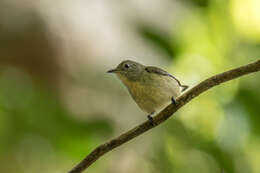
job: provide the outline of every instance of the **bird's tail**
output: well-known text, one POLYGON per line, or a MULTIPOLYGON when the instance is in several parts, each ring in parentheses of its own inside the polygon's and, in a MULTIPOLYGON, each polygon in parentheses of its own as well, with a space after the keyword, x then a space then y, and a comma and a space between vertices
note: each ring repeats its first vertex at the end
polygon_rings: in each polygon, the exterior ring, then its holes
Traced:
POLYGON ((182 92, 183 92, 187 89, 188 89, 189 86, 185 85, 180 85, 181 88, 182 86, 182 92))

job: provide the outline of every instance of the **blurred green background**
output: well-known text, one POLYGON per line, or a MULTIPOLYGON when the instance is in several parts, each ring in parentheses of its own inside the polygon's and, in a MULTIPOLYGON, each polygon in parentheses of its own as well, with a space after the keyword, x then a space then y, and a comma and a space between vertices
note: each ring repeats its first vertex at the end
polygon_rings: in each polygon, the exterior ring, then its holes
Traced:
MULTIPOLYGON (((114 67, 123 60, 130 59, 149 65, 159 66, 173 74, 185 84, 193 86, 206 78, 234 67, 259 59, 260 51, 260 0, 165 0, 157 1, 141 0, 122 1, 118 0, 110 1, 101 0, 91 1, 78 0, 74 1, 28 0, 0 0, 0 173, 63 173, 68 171, 96 146, 124 132, 146 120, 146 116, 136 105, 129 95, 126 89, 115 76, 106 74, 107 70, 114 67)), ((223 168, 226 173, 260 173, 260 91, 260 72, 226 83, 203 94, 185 106, 172 118, 165 123, 107 154, 91 166, 86 172, 99 173, 137 173, 220 173, 223 168)))

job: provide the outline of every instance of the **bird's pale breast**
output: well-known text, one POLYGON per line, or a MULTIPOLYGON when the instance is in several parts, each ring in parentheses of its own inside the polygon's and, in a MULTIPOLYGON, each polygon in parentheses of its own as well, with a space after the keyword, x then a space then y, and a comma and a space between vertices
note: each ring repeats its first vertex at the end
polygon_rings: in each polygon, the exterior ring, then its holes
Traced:
POLYGON ((140 108, 144 111, 148 113, 156 112, 165 107, 171 102, 171 98, 179 96, 181 92, 180 88, 176 80, 168 76, 164 76, 156 74, 152 74, 148 76, 150 77, 149 78, 145 78, 145 80, 143 80, 135 82, 130 82, 126 79, 121 79, 123 82, 127 87, 131 95, 140 108))

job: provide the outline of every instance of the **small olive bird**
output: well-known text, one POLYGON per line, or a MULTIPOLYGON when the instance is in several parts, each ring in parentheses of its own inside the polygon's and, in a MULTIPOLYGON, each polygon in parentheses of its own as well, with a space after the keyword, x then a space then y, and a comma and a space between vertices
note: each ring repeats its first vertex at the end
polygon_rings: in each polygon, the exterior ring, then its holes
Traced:
POLYGON ((153 123, 152 114, 164 108, 171 102, 176 106, 176 102, 175 98, 177 97, 184 91, 189 87, 181 84, 179 80, 167 72, 157 67, 151 66, 146 66, 131 60, 125 60, 119 64, 116 68, 108 71, 108 73, 115 73, 118 77, 128 89, 132 97, 140 108, 145 112, 149 114, 147 117, 151 123, 153 123))

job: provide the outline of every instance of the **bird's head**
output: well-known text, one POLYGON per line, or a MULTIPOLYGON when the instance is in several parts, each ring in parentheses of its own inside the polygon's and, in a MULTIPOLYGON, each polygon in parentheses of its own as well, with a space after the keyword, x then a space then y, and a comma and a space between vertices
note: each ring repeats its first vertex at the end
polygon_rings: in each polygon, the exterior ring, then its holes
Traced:
POLYGON ((143 72, 145 68, 145 66, 141 64, 134 61, 128 60, 124 60, 126 61, 122 61, 115 69, 112 69, 106 72, 111 73, 116 73, 121 80, 125 78, 126 79, 131 81, 135 81, 140 79, 143 72))

